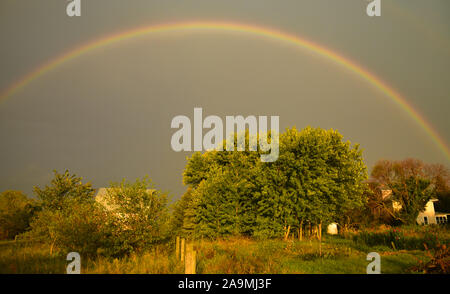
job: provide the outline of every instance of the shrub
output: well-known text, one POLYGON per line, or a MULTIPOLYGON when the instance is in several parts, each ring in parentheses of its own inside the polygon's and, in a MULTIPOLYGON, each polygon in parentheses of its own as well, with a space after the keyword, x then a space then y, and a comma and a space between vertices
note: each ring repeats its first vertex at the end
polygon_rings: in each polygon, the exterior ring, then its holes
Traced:
POLYGON ((167 240, 168 236, 169 217, 167 203, 167 195, 155 189, 150 179, 146 177, 141 180, 137 179, 133 184, 125 180, 120 183, 113 183, 106 196, 106 208, 108 215, 108 249, 107 251, 109 255, 118 256, 150 248, 167 240))
POLYGON ((427 227, 426 230, 417 232, 417 231, 412 234, 399 228, 392 228, 386 231, 376 232, 378 231, 369 231, 365 230, 353 235, 353 241, 359 244, 370 246, 386 246, 394 249, 421 250, 425 248, 435 248, 440 244, 446 243, 448 241, 444 236, 440 236, 439 231, 431 227, 427 227))
POLYGON ((412 270, 418 272, 428 273, 449 274, 450 272, 450 250, 446 245, 442 245, 438 244, 435 250, 429 250, 427 247, 426 250, 427 255, 431 260, 427 262, 420 261, 418 266, 413 267, 412 270))
POLYGON ((63 209, 55 211, 48 210, 44 210, 38 213, 37 218, 31 223, 31 231, 21 236, 20 239, 29 239, 44 242, 50 244, 51 255, 56 248, 64 252, 70 252, 74 251, 82 254, 91 256, 97 254, 98 250, 106 245, 105 235, 107 234, 106 220, 106 214, 94 203, 72 203, 63 209))
POLYGON ((24 232, 28 229, 32 218, 37 209, 37 203, 32 199, 30 199, 20 191, 15 191, 9 190, 0 194, 0 240, 7 239, 14 239, 19 234, 24 232))

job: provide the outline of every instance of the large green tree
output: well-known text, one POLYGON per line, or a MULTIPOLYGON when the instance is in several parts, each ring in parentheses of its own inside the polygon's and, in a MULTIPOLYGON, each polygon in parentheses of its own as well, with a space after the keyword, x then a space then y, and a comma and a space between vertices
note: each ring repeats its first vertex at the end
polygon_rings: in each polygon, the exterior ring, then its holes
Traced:
POLYGON ((348 211, 360 207, 364 204, 365 181, 367 178, 366 169, 359 146, 344 142, 342 136, 337 131, 309 128, 300 131, 291 128, 279 136, 280 155, 277 161, 266 163, 260 160, 260 149, 256 152, 248 151, 233 152, 229 151, 210 151, 203 154, 195 153, 188 161, 184 174, 184 183, 190 187, 194 206, 185 208, 196 212, 189 222, 194 223, 196 236, 216 237, 235 234, 262 237, 272 237, 287 236, 295 228, 300 231, 306 223, 316 225, 337 219, 348 211))
POLYGON ((294 227, 301 230, 304 224, 319 225, 326 222, 337 221, 340 216, 353 209, 361 207, 365 203, 364 194, 365 186, 364 182, 367 178, 366 168, 358 145, 353 146, 348 142, 344 142, 342 136, 336 131, 309 127, 299 131, 293 128, 280 135, 280 156, 276 162, 263 165, 266 171, 263 175, 268 175, 275 190, 270 193, 272 196, 262 198, 261 202, 269 202, 264 206, 277 208, 274 217, 283 221, 283 229, 286 234, 294 227))

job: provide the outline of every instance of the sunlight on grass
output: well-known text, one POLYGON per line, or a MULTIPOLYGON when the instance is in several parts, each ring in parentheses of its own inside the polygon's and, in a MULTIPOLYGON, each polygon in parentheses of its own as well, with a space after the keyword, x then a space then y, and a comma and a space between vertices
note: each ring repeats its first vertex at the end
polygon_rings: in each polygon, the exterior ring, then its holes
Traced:
MULTIPOLYGON (((224 240, 208 241, 199 241, 194 245, 198 253, 197 262, 197 273, 220 274, 265 274, 270 273, 293 274, 365 274, 368 262, 366 258, 368 252, 375 251, 381 254, 381 273, 410 273, 412 267, 420 261, 428 261, 424 251, 416 250, 409 251, 405 250, 396 251, 384 246, 369 247, 356 244, 351 240, 328 235, 322 244, 322 255, 319 254, 319 244, 318 240, 294 241, 268 240, 260 241, 243 238, 232 238, 224 240)), ((180 274, 184 273, 184 265, 174 257, 174 252, 166 247, 158 247, 151 251, 132 255, 118 259, 102 257, 82 260, 82 273, 95 274, 180 274)), ((57 252, 50 256, 49 246, 36 243, 23 243, 11 241, 0 243, 0 273, 64 273, 67 263, 64 252, 57 252)))

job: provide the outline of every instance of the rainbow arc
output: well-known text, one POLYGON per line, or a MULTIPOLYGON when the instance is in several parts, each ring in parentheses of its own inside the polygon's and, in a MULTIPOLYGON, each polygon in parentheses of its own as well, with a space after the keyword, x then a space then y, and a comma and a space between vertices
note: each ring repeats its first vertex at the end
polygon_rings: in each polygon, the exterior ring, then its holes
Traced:
POLYGON ((428 121, 402 96, 391 87, 379 78, 356 63, 351 61, 337 53, 318 44, 291 34, 263 27, 237 23, 225 22, 203 22, 184 22, 145 26, 130 30, 121 32, 95 40, 67 52, 49 61, 26 75, 13 84, 0 94, 0 103, 8 98, 12 96, 34 80, 55 68, 88 52, 107 45, 154 33, 178 31, 214 30, 231 31, 251 34, 294 44, 301 48, 311 51, 340 65, 362 78, 377 88, 393 101, 415 121, 429 136, 450 162, 450 151, 444 140, 428 121))

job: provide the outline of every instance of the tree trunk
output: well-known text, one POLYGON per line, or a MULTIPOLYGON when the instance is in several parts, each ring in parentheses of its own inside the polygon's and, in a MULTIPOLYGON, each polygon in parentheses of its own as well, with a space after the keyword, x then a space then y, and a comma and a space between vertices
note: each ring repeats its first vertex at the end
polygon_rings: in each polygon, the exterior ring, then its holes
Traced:
POLYGON ((55 240, 53 240, 51 244, 50 251, 50 255, 54 254, 53 253, 53 250, 55 242, 55 240))
POLYGON ((286 241, 288 239, 290 231, 290 224, 287 228, 287 231, 285 233, 284 240, 286 241))
POLYGON ((318 227, 319 241, 319 256, 323 255, 322 254, 322 222, 320 222, 318 227))
POLYGON ((303 237, 303 219, 300 223, 299 230, 299 241, 302 241, 303 237))

